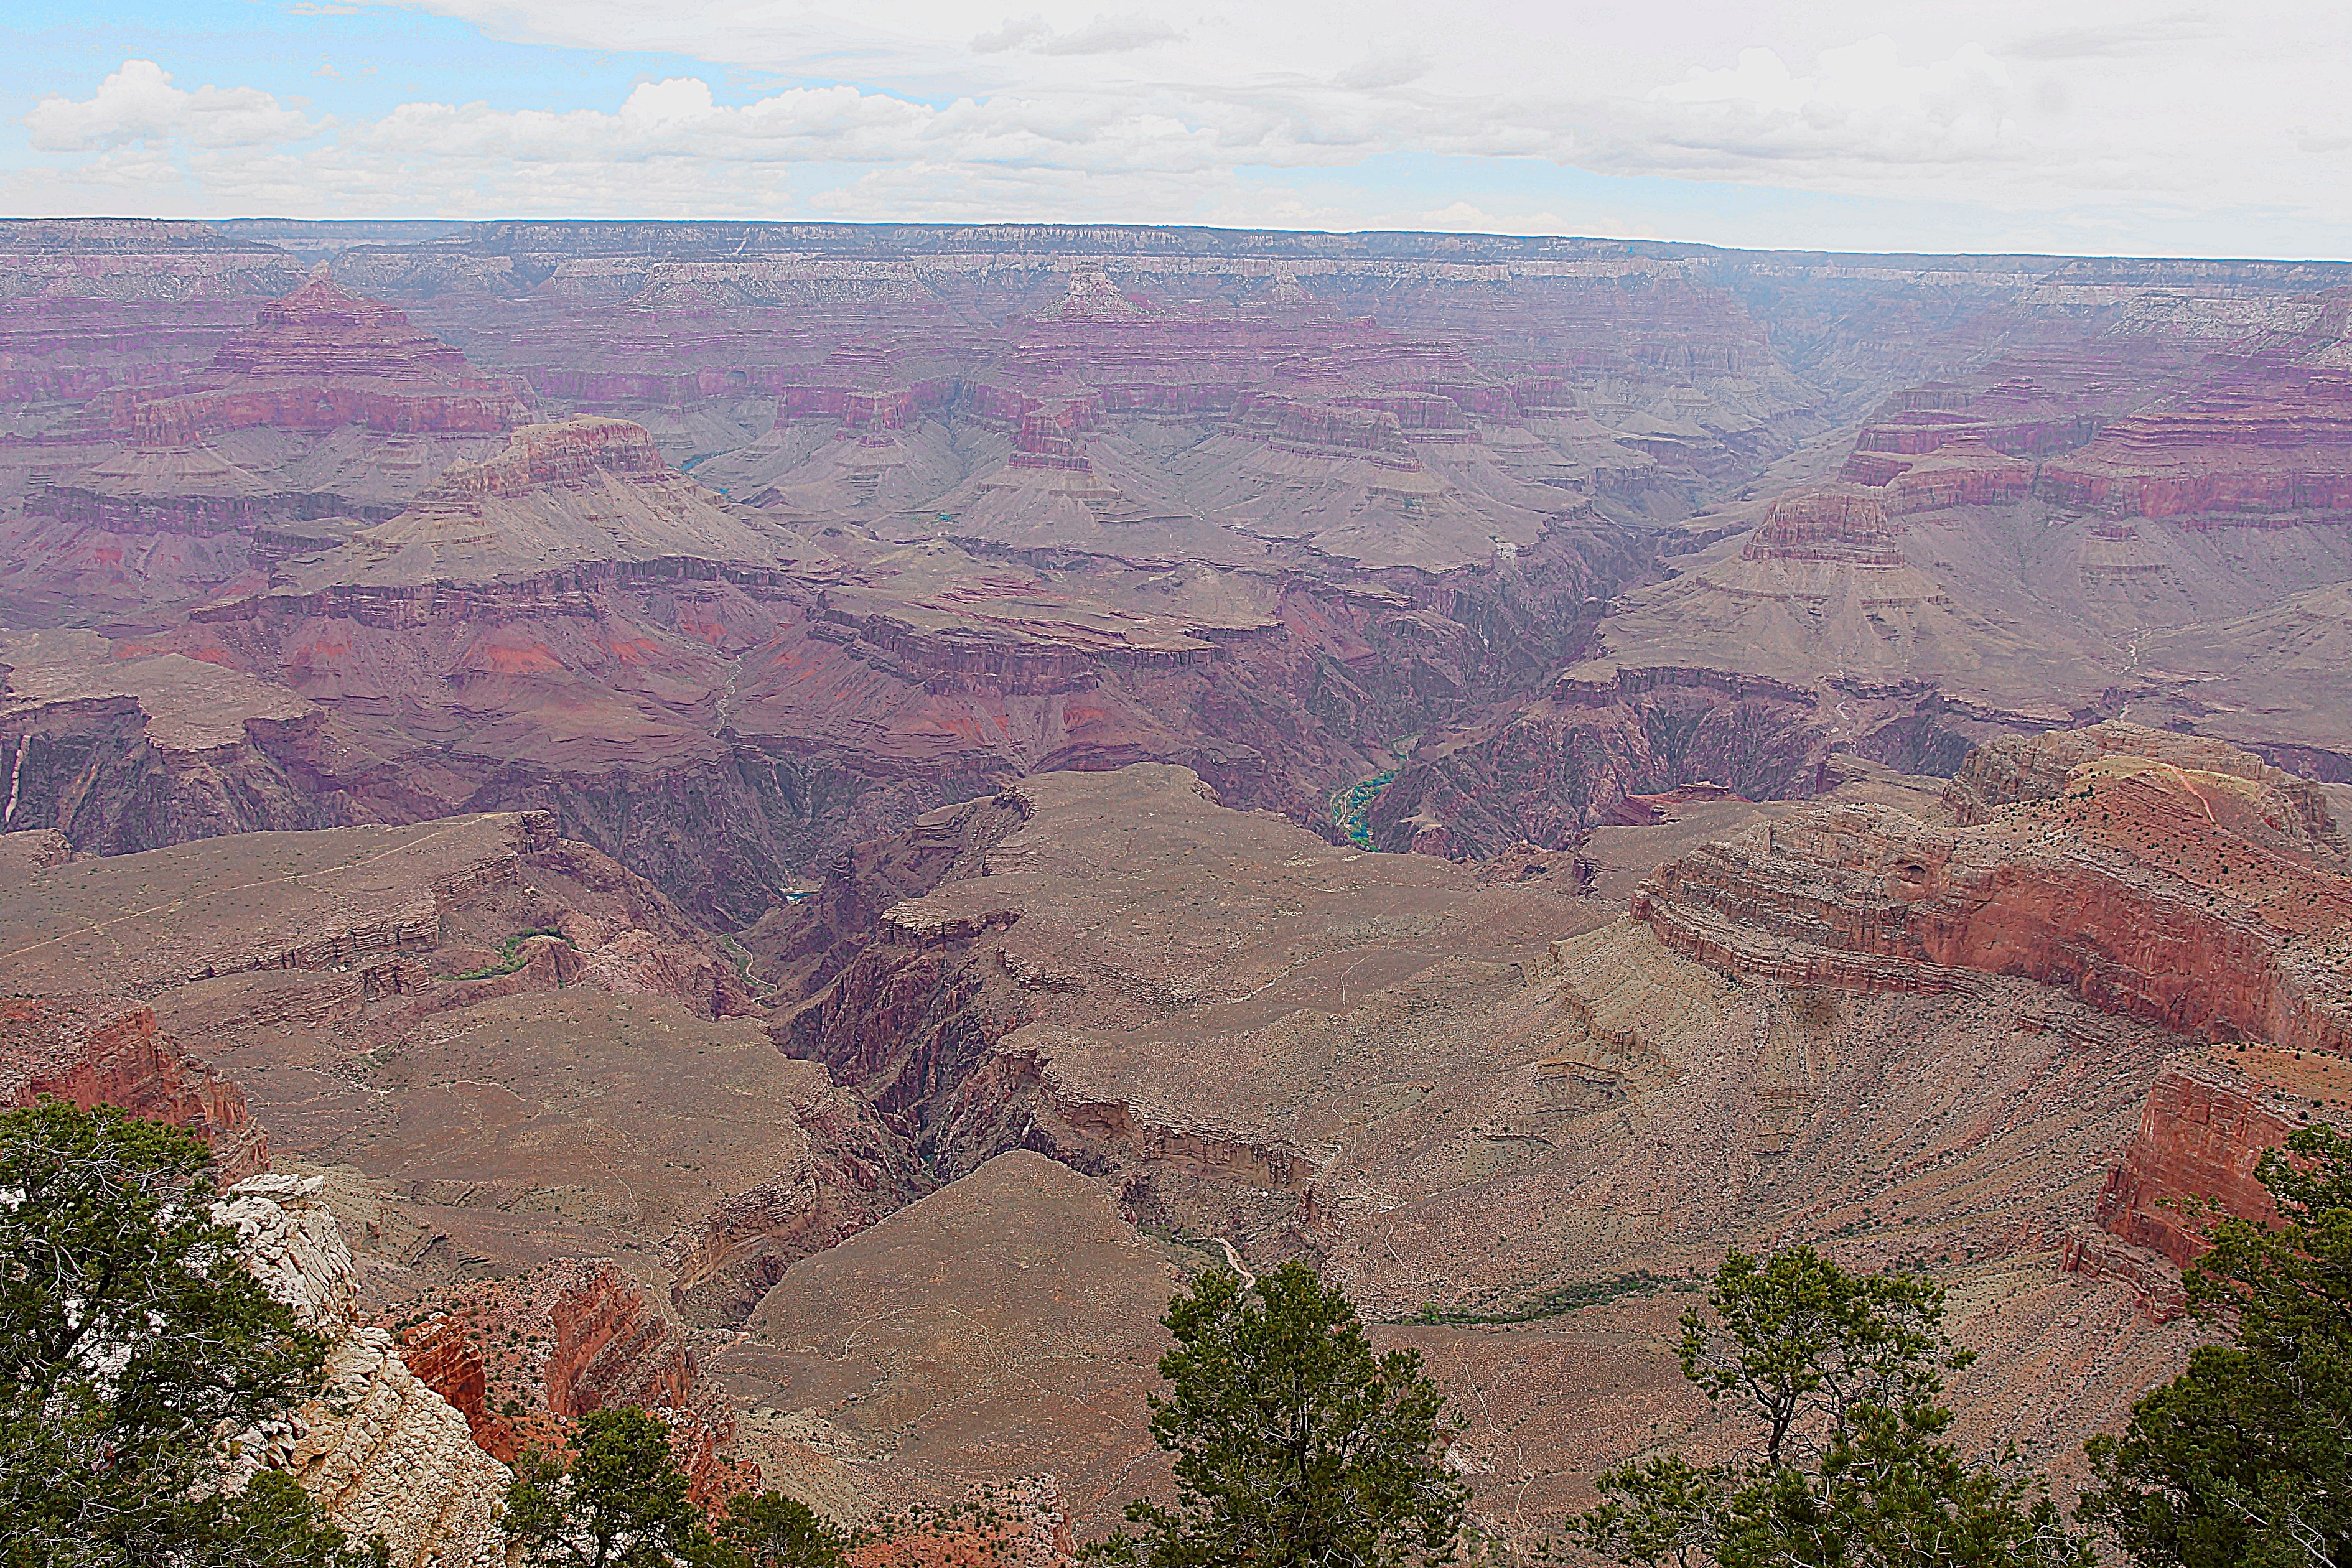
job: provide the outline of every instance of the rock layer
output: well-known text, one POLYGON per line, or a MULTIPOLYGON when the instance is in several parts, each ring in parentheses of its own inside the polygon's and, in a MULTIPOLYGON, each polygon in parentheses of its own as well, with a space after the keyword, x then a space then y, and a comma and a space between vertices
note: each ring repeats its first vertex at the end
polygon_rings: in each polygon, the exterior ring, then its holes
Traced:
POLYGON ((2202 1202, 2216 1205, 2222 1215, 2264 1224, 2278 1217, 2274 1201, 2253 1175, 2262 1154, 2283 1144, 2297 1124, 2255 1080, 2223 1068, 2185 1062, 2168 1067, 2150 1091, 2139 1130, 2124 1150, 2097 1197, 2097 1222, 2126 1242, 2160 1253, 2182 1268, 2209 1248, 2204 1225, 2189 1210, 2202 1202))
POLYGON ((477 1445, 463 1415, 409 1371, 388 1331, 355 1321, 356 1273, 350 1247, 319 1194, 318 1180, 264 1174, 230 1188, 215 1206, 215 1216, 240 1232, 240 1258, 300 1320, 329 1337, 326 1389, 281 1425, 234 1438, 232 1479, 265 1466, 286 1470, 314 1498, 323 1516, 359 1542, 381 1535, 398 1568, 494 1568, 507 1560, 496 1519, 510 1475, 477 1445))
POLYGON ((2345 876, 2332 820, 2312 821, 2315 799, 2246 753, 2227 752, 2224 772, 2162 761, 2168 736, 2105 725, 2096 739, 2043 736, 1979 767, 1955 792, 1967 804, 1985 796, 1996 773, 2028 780, 2078 754, 2058 792, 1997 807, 1970 827, 1936 828, 1891 808, 1848 805, 1793 817, 1663 867, 1635 897, 1635 910, 1671 947, 1706 961, 1785 982, 1920 992, 1966 988, 1974 974, 2016 974, 2069 987, 2095 1005, 2212 1038, 2249 1037, 2339 1054, 2352 1048, 2352 880, 2345 876))
POLYGON ((151 1005, 98 998, 14 998, 0 999, 0 1107, 17 1108, 53 1097, 87 1110, 102 1104, 185 1128, 210 1147, 216 1180, 229 1185, 268 1167, 268 1140, 253 1121, 241 1090, 188 1056, 173 1036, 160 1031, 151 1005))

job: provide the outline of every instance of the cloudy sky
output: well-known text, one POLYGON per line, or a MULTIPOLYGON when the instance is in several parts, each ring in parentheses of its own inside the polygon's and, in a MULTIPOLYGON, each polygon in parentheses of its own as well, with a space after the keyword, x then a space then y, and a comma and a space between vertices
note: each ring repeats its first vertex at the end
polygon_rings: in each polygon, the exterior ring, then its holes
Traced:
POLYGON ((1737 246, 2352 258, 2352 7, 2338 0, 2247 0, 2174 6, 2047 0, 1929 5, 1752 0, 1537 4, 1522 0, 114 0, 101 8, 10 0, 0 13, 0 210, 9 214, 469 217, 541 216, 1159 222, 1315 228, 1406 228, 1658 237, 1737 246))

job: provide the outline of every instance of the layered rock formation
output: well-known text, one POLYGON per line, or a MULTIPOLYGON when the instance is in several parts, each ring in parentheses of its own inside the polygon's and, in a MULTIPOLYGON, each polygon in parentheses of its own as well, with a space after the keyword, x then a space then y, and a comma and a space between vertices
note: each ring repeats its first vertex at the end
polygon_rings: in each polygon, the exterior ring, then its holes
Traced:
POLYGON ((510 1474, 476 1444, 463 1415, 407 1368, 391 1334, 355 1317, 357 1288, 352 1255, 312 1179, 261 1174, 229 1189, 214 1206, 214 1216, 239 1232, 241 1259, 299 1320, 329 1338, 325 1391, 278 1424, 232 1437, 231 1485, 264 1467, 288 1471, 315 1500, 323 1517, 359 1542, 380 1536, 400 1568, 493 1568, 508 1555, 496 1520, 510 1474))
POLYGON ((2151 1089, 2138 1131, 2123 1151, 2099 1194, 2095 1216, 2100 1225, 2129 1244, 2156 1251, 2184 1268, 2206 1249, 2205 1226, 2190 1210, 2209 1203, 2224 1215, 2263 1223, 2276 1219, 2275 1203, 2253 1175, 2262 1154, 2284 1143, 2298 1123, 2259 1082, 2234 1071, 2202 1064, 2169 1066, 2151 1089))
POLYGON ((152 1006, 98 998, 37 998, 18 995, 0 1000, 0 1107, 17 1108, 54 1097, 86 1110, 103 1105, 184 1128, 196 1134, 211 1150, 215 1178, 226 1186, 268 1167, 268 1139, 253 1121, 241 1090, 191 1058, 172 1036, 160 1032, 152 1006))
MULTIPOLYGON (((624 1398, 665 1409, 704 1498, 762 1466, 846 1520, 1051 1465, 1062 1489, 1015 1503, 1021 1553, 1054 1557, 1160 1478, 1141 1413, 1171 1281, 1202 1262, 1310 1258, 1449 1382, 1482 1509, 1532 1521, 1585 1502, 1594 1470, 1714 1430, 1665 1354, 1685 1275, 1738 1246, 1815 1239, 1852 1263, 1936 1272, 1980 1363, 1956 1389, 1965 1438, 2062 1463, 2184 1353, 2193 1332, 2132 1309, 2177 1288, 2173 1194, 2259 1211, 2244 1173, 2264 1139, 2340 1106, 2346 860, 2315 773, 2346 758, 2336 596, 2352 570, 2328 479, 2344 313, 2330 268, 2061 259, 1770 257, 1596 242, 1150 231, 515 224, 349 250, 323 279, 246 321, 280 254, 174 228, 0 230, 0 603, 5 643, 0 988, 152 1011, 73 1014, 158 1103, 212 1092, 159 1053, 201 1039, 285 1163, 319 1174, 345 1220, 407 1377, 500 1454, 624 1398)), ((370 1340, 342 1382, 397 1432, 419 1396, 370 1340)), ((370 1415, 298 1461, 324 1478, 373 1441, 370 1415)))
POLYGON ((742 1018, 759 1006, 744 968, 649 884, 583 846, 557 839, 546 816, 501 816, 394 829, 239 835, 142 855, 71 861, 33 872, 11 889, 0 928, 0 967, 9 990, 69 997, 104 984, 141 1005, 16 1003, 9 1037, 17 1093, 137 1096, 136 1109, 205 1118, 246 1169, 259 1157, 248 1104, 288 1152, 326 1166, 349 1163, 387 1199, 385 1299, 415 1297, 473 1258, 526 1269, 556 1256, 619 1256, 701 1322, 739 1317, 784 1267, 906 1201, 923 1178, 865 1106, 835 1091, 821 1069, 777 1058, 762 1028, 742 1018), (203 1039, 242 1091, 179 1064, 173 1037, 203 1039))
POLYGON ((734 1434, 735 1419, 723 1396, 701 1380, 698 1360, 683 1329, 636 1280, 609 1260, 564 1258, 510 1279, 468 1282, 408 1314, 400 1333, 405 1366, 460 1411, 482 1448, 503 1462, 528 1449, 549 1450, 566 1443, 577 1419, 609 1406, 633 1405, 657 1413, 668 1423, 679 1461, 693 1479, 695 1500, 709 1505, 760 1478, 743 1473, 719 1452, 734 1434))
POLYGON ((511 387, 475 375, 458 350, 411 326, 404 313, 379 300, 354 296, 336 286, 322 263, 300 289, 261 308, 249 329, 223 343, 212 357, 212 386, 160 397, 126 395, 112 400, 108 425, 143 447, 185 446, 238 428, 320 429, 352 424, 387 433, 487 434, 501 432, 522 421, 527 405, 511 387))
POLYGON ((2108 1420, 2185 1339, 2133 1313, 2131 1288, 2056 1268, 2176 1038, 2021 979, 1921 997, 1731 981, 1534 878, 1328 847, 1282 824, 1219 808, 1187 774, 1140 766, 1115 774, 1040 776, 961 823, 942 812, 895 852, 877 847, 798 914, 812 940, 795 944, 781 915, 761 939, 806 976, 777 1037, 866 1091, 953 1182, 903 1214, 794 1266, 715 1365, 788 1410, 835 1387, 889 1390, 844 1416, 864 1451, 896 1451, 935 1496, 975 1474, 955 1453, 1046 1456, 1083 1530, 1100 1527, 1148 1437, 1099 1414, 1141 1395, 1150 1351, 1133 1342, 1158 1312, 1103 1283, 1056 1342, 1099 1347, 1083 1387, 1111 1377, 1128 1391, 1069 1407, 1055 1383, 1029 1395, 986 1373, 1005 1344, 1028 1344, 1019 1279, 1046 1268, 1092 1280, 1108 1253, 1078 1187, 1042 1206, 1064 1218, 1030 1237, 1037 1153, 1094 1178, 1111 1208, 1221 1260, 1230 1244, 1251 1268, 1306 1255, 1379 1319, 1436 1311, 1538 1314, 1522 1329, 1400 1329, 1500 1410, 1464 1447, 1481 1493, 1547 1509, 1580 1494, 1570 1472, 1695 1423, 1669 1360, 1633 1366, 1585 1336, 1646 1335, 1680 1304, 1642 1295, 1553 1321, 1541 1300, 1559 1279, 1677 1273, 1732 1235, 1826 1237, 1853 1258, 1946 1269, 1984 1296, 1961 1315, 2016 1367, 1969 1394, 1985 1421, 2026 1420, 2056 1454, 2074 1420, 2108 1420), (992 1223, 1006 1258, 955 1273, 950 1313, 893 1319, 930 1365, 923 1407, 941 1414, 910 1427, 895 1336, 842 1343, 820 1325, 940 1276, 928 1250, 992 1223), (864 949, 842 963, 841 912, 887 893, 920 894, 878 912, 864 949), (1610 1394, 1570 1393, 1583 1357, 1615 1369, 1610 1394), (2047 1376, 2073 1389, 2074 1415, 2048 1417, 2047 1376), (2089 1317, 2099 1348, 2052 1371, 2089 1317), (1526 1463, 1526 1422, 1542 1423, 1546 1459, 1526 1463))
POLYGON ((1742 550, 1742 560, 1839 561, 1874 566, 1899 566, 1902 563, 1884 501, 1860 488, 1798 492, 1776 500, 1742 550))
POLYGON ((2352 1052, 2352 879, 2345 877, 2341 838, 2308 785, 2291 786, 2254 757, 2206 744, 2189 753, 2227 772, 2161 760, 2181 750, 2165 734, 2111 723, 2081 739, 2060 735, 2015 743, 1969 769, 1955 791, 1976 823, 1937 829, 1892 809, 1845 805, 1778 823, 1662 868, 1636 898, 1633 910, 1679 952, 1793 984, 1829 984, 1917 992, 1967 987, 1970 974, 2016 974, 2069 987, 2093 1004, 2210 1038, 2254 1037, 2297 1048, 2352 1052), (2053 793, 2041 794, 2054 768, 2084 752, 2053 793), (2013 792, 2018 799, 1986 811, 1973 803, 2013 792))
POLYGON ((2056 505, 2113 517, 2204 519, 2206 526, 2225 526, 2300 513, 2352 513, 2352 378, 2342 369, 2284 365, 2259 360, 2213 380, 2177 405, 2135 414, 2108 425, 2081 450, 2042 466, 2035 492, 2056 505))

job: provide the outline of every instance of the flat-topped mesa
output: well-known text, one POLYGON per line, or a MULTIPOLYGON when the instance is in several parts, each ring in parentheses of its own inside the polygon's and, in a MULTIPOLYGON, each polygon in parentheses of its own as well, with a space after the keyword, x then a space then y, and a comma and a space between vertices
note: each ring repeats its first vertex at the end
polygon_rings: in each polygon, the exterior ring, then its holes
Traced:
POLYGON ((777 423, 785 424, 831 421, 843 435, 877 433, 907 428, 925 412, 944 405, 953 394, 953 381, 939 380, 881 387, 819 384, 792 384, 778 388, 777 423))
MULTIPOLYGON (((1476 435, 1462 405, 1452 396, 1432 392, 1398 389, 1373 395, 1357 395, 1331 398, 1331 406, 1383 412, 1393 416, 1409 440, 1475 441, 1476 435)), ((1507 393, 1498 402, 1508 405, 1507 393)))
POLYGON ((2031 460, 2006 455, 1973 435, 1953 440, 1919 458, 1895 458, 1883 454, 1855 453, 1841 473, 1847 481, 1885 489, 1889 515, 1900 516, 1958 506, 2002 506, 2019 503, 2030 497, 2038 466, 2031 460))
POLYGON ((1059 469, 1084 473, 1092 469, 1084 447, 1074 437, 1071 426, 1065 415, 1036 408, 1021 415, 1013 449, 1007 460, 1011 467, 1059 469))
POLYGON ((2109 749, 2071 764, 2055 793, 2042 793, 2042 781, 2060 761, 2099 744, 2063 733, 2021 743, 2053 755, 1990 760, 1978 767, 1970 798, 2014 792, 1971 826, 1939 828, 1887 807, 1849 805, 1809 812, 1662 866, 1635 894, 1632 909, 1670 947, 1722 970, 1792 984, 1919 993, 1967 988, 1977 975, 2013 975, 2068 988, 2096 1006, 2208 1038, 2257 1038, 2290 1047, 2352 1055, 2352 878, 2345 877, 2332 819, 2309 820, 2304 792, 2263 779, 2260 761, 2233 753, 2221 772, 2109 749))
POLYGON ((1906 460, 1969 442, 2014 458, 2039 458, 2072 449, 2095 438, 2105 422, 2149 396, 2147 371, 2114 355, 2009 355, 1964 380, 1931 383, 1894 394, 1874 414, 1859 434, 1844 478, 1860 482, 1885 483, 1866 478, 1862 470, 1907 466, 1906 460))
POLYGON ((268 1141, 252 1121, 242 1090, 185 1054, 171 1035, 160 1031, 152 1007, 142 1004, 101 998, 16 997, 0 1000, 0 1109, 29 1106, 52 1096, 86 1110, 110 1104, 136 1116, 166 1121, 195 1134, 211 1150, 219 1184, 228 1185, 269 1166, 268 1141))
POLYGON ((1255 434, 1276 449, 1307 456, 1363 459, 1395 467, 1416 467, 1398 416, 1385 408, 1348 406, 1307 402, 1281 393, 1246 393, 1234 401, 1235 424, 1255 434))
POLYGON ((1795 491, 1776 500, 1742 551, 1743 558, 1753 562, 1778 559, 1891 566, 1903 563, 1884 500, 1864 490, 1847 487, 1825 487, 1795 491))
POLYGON ((655 479, 672 472, 646 429, 633 422, 594 416, 579 416, 556 423, 526 426, 513 431, 506 452, 482 461, 454 464, 436 489, 448 494, 514 496, 534 489, 583 483, 599 473, 655 479))

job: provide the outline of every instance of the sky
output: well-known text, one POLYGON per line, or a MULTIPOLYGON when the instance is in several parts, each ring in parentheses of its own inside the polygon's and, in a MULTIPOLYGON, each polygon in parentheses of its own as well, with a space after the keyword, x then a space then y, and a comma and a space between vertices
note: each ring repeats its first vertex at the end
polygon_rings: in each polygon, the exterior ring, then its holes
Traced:
POLYGON ((323 217, 576 216, 947 222, 1125 222, 1338 230, 1388 228, 1653 237, 1757 247, 2352 258, 2352 5, 2282 0, 2165 6, 2053 0, 1924 5, 1747 0, 1538 4, 1517 0, 1098 4, 1077 0, 111 0, 102 9, 0 0, 0 215, 323 217))

